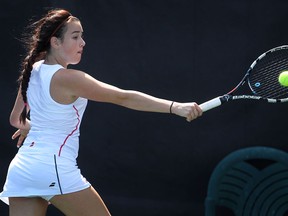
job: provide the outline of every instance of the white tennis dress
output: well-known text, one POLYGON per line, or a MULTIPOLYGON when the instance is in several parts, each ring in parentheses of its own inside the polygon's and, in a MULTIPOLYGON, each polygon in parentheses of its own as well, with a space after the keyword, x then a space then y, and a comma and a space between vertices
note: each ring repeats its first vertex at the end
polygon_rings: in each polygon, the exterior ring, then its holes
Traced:
POLYGON ((47 197, 74 192, 87 188, 91 185, 81 174, 76 161, 78 155, 79 143, 79 129, 83 114, 87 104, 87 99, 79 98, 71 104, 65 105, 55 102, 50 95, 50 84, 52 77, 59 69, 64 68, 60 65, 45 65, 43 60, 34 64, 29 83, 27 94, 28 102, 30 109, 31 128, 25 141, 14 158, 11 162, 9 167, 6 180, 3 191, 0 195, 0 199, 7 203, 8 197, 29 197, 34 196, 47 197))

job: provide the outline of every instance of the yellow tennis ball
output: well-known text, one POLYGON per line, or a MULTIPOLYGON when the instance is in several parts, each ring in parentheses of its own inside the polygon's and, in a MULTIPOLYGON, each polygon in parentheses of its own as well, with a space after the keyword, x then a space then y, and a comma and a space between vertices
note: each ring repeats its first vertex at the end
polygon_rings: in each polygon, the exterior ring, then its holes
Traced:
POLYGON ((281 72, 278 78, 279 83, 283 86, 288 87, 288 71, 284 71, 282 72, 281 72))

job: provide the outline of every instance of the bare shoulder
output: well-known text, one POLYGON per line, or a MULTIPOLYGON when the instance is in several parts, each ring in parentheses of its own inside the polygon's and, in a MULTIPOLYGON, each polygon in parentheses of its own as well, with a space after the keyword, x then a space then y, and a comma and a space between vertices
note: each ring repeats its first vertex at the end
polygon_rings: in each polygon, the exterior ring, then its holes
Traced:
POLYGON ((77 77, 84 73, 83 72, 75 70, 67 69, 60 69, 53 75, 50 86, 50 93, 52 98, 57 102, 63 104, 67 104, 71 103, 77 99, 78 97, 77 95, 73 94, 73 83, 75 84, 78 78, 77 77))
POLYGON ((84 87, 91 82, 97 83, 98 81, 94 78, 88 74, 82 71, 73 69, 59 69, 54 75, 53 80, 60 85, 64 87, 71 88, 71 89, 82 88, 84 87))
POLYGON ((56 81, 62 82, 62 84, 68 83, 69 82, 76 81, 80 78, 85 76, 86 73, 83 72, 79 70, 71 69, 60 69, 54 74, 53 79, 56 81))
POLYGON ((98 81, 86 73, 82 71, 73 69, 60 69, 55 73, 53 77, 53 81, 55 85, 70 91, 71 93, 78 88, 84 88, 85 86, 89 80, 91 81, 92 79, 95 83, 96 82, 98 81))
POLYGON ((84 72, 79 70, 69 69, 61 69, 56 72, 53 78, 54 88, 74 97, 81 97, 96 101, 116 102, 114 100, 118 98, 123 95, 123 90, 111 85, 107 84, 96 79, 90 75, 84 72))

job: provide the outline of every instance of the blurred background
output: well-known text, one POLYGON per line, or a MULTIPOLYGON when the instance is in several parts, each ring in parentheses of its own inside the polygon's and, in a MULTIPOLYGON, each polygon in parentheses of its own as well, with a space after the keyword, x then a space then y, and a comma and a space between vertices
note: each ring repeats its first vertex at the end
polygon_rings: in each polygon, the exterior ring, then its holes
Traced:
MULTIPOLYGON (((233 0, 214 1, 210 0, 106 0, 81 1, 71 0, 15 1, 2 0, 1 5, 1 31, 0 38, 2 42, 0 71, 2 76, 0 80, 2 95, 0 110, 1 116, 0 184, 4 184, 8 165, 17 151, 16 142, 10 139, 15 129, 9 125, 9 117, 17 91, 16 81, 19 74, 20 63, 25 53, 20 40, 27 25, 33 20, 39 19, 48 9, 61 8, 67 9, 81 20, 84 31, 86 47, 80 64, 69 67, 80 69, 100 80, 121 88, 138 90, 159 97, 181 102, 195 101, 200 103, 229 91, 238 83, 249 66, 260 54, 276 46, 287 44, 288 31, 286 27, 288 18, 287 1, 233 0)), ((101 195, 113 216, 204 216, 204 204, 209 178, 217 163, 228 154, 236 150, 251 146, 268 146, 287 151, 287 113, 288 104, 268 104, 263 102, 243 101, 234 101, 206 113, 200 118, 190 123, 174 115, 132 111, 121 107, 109 104, 90 102, 83 120, 81 130, 81 145, 78 160, 82 173, 92 184, 101 195)), ((8 206, 0 202, 0 215, 8 215, 8 206)), ((55 216, 64 215, 50 205, 48 215, 55 216)))

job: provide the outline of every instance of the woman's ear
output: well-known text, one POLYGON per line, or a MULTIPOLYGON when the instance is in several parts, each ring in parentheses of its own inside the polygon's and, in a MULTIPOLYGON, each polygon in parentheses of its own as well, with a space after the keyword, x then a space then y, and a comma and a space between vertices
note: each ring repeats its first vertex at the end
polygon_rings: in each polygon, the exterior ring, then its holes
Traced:
POLYGON ((57 50, 58 46, 59 48, 60 42, 58 38, 53 36, 52 38, 51 36, 50 43, 51 47, 56 48, 57 50))

